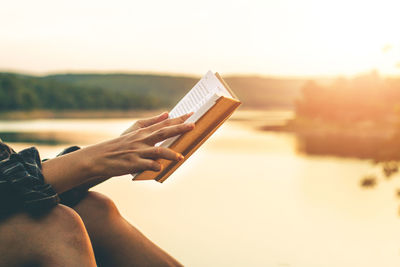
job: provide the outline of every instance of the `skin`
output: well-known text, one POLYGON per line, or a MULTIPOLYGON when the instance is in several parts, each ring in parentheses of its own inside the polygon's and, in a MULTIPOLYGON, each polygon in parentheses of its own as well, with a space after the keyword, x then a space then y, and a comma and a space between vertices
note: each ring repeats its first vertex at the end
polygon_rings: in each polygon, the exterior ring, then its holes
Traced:
MULTIPOLYGON (((71 208, 60 204, 45 214, 39 217, 33 217, 23 212, 16 213, 0 222, 0 266, 181 266, 180 263, 153 243, 122 217, 112 200, 99 193, 91 191, 77 204, 71 208)), ((168 119, 168 114, 164 113, 154 117, 138 121, 123 133, 120 137, 87 147, 60 157, 43 162, 42 170, 46 183, 50 183, 57 192, 61 193, 76 187, 91 187, 113 177, 148 170, 158 171, 163 167, 156 161, 162 158, 172 160, 182 160, 183 156, 167 148, 155 147, 155 144, 166 139, 189 131, 194 128, 194 124, 184 123, 191 113, 175 119, 168 119)))

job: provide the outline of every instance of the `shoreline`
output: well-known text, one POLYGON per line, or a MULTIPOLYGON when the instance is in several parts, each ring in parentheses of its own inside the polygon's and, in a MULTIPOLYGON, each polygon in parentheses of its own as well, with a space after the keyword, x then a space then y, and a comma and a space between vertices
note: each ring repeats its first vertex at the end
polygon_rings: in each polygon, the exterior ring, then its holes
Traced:
MULTIPOLYGON (((130 118, 148 117, 156 115, 169 110, 168 108, 159 108, 155 109, 140 109, 118 110, 109 110, 105 109, 97 110, 48 110, 44 109, 42 110, 20 111, 0 111, 0 120, 21 120, 44 119, 85 119, 130 118)), ((262 121, 264 117, 265 112, 284 113, 292 114, 294 110, 283 108, 263 108, 265 109, 255 108, 243 107, 238 110, 240 115, 236 111, 231 118, 231 120, 238 121, 247 121, 255 120, 262 121), (246 115, 242 116, 248 112, 253 113, 251 119, 248 119, 246 115)), ((291 115, 285 115, 285 119, 291 117, 291 115)))
POLYGON ((375 162, 381 162, 400 161, 400 142, 398 138, 400 135, 400 130, 397 124, 388 121, 340 122, 316 120, 309 120, 305 118, 298 118, 290 121, 283 125, 265 125, 258 128, 258 130, 266 132, 273 132, 290 133, 296 136, 298 143, 298 151, 307 155, 326 156, 336 156, 346 158, 371 159, 375 162))
POLYGON ((78 110, 66 110, 62 111, 44 110, 22 111, 14 111, 0 112, 0 120, 8 121, 11 120, 21 120, 44 119, 93 119, 116 118, 135 118, 152 116, 161 113, 167 110, 165 109, 153 109, 149 110, 84 110, 86 111, 78 110))

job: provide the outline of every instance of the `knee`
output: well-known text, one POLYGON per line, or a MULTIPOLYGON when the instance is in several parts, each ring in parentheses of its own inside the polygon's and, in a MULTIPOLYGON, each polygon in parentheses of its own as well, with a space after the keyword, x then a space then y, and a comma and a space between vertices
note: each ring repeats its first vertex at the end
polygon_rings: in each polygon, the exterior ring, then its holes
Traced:
POLYGON ((59 238, 67 245, 78 247, 86 246, 90 241, 84 224, 80 216, 72 209, 66 206, 62 205, 57 205, 46 217, 44 222, 47 227, 43 229, 49 233, 51 239, 55 240, 59 238))
POLYGON ((114 202, 108 197, 103 194, 93 191, 89 191, 87 195, 78 205, 77 210, 80 214, 82 210, 85 210, 87 215, 89 213, 101 220, 105 220, 109 219, 112 220, 120 216, 120 214, 114 202))
POLYGON ((93 266, 94 260, 94 254, 91 242, 85 226, 80 216, 72 209, 63 205, 57 205, 51 212, 51 213, 47 219, 46 226, 43 234, 48 234, 42 238, 43 240, 41 243, 46 245, 41 249, 39 251, 37 261, 44 266, 93 266))
POLYGON ((52 221, 57 222, 53 225, 61 225, 67 228, 73 228, 77 229, 84 225, 82 225, 82 221, 78 213, 73 210, 73 209, 61 204, 53 208, 44 219, 47 221, 52 221))
POLYGON ((33 217, 25 213, 19 213, 7 219, 0 229, 10 233, 28 233, 33 236, 32 240, 42 241, 39 239, 55 239, 59 236, 65 234, 77 236, 86 234, 86 230, 81 218, 73 209, 63 205, 56 205, 55 207, 38 217, 33 217), (11 226, 15 231, 9 231, 11 226))
MULTIPOLYGON (((57 205, 48 212, 39 217, 32 217, 25 213, 19 213, 9 218, 0 225, 0 254, 5 250, 10 261, 43 263, 50 262, 55 259, 63 256, 63 253, 71 252, 91 254, 91 247, 90 240, 84 225, 80 217, 74 210, 62 205, 57 205)), ((2 260, 0 256, 0 264, 2 267, 2 260)), ((3 259, 6 263, 8 259, 3 259)))

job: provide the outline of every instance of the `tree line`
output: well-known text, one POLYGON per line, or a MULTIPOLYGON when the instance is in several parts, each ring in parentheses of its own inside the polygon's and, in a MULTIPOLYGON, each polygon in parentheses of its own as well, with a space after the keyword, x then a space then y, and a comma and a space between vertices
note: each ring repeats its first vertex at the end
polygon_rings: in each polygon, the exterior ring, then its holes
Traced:
POLYGON ((161 96, 144 92, 139 92, 132 90, 109 90, 106 88, 76 85, 68 82, 59 81, 55 79, 22 75, 10 73, 0 73, 0 111, 11 111, 40 109, 57 110, 88 110, 111 109, 125 110, 130 109, 148 109, 164 107, 167 103, 161 96))
POLYGON ((301 97, 297 100, 295 105, 296 117, 314 119, 327 122, 350 123, 365 121, 383 122, 391 120, 400 114, 400 78, 392 78, 382 79, 376 72, 368 74, 351 79, 338 79, 331 84, 323 86, 311 81, 305 84, 301 91, 301 97))

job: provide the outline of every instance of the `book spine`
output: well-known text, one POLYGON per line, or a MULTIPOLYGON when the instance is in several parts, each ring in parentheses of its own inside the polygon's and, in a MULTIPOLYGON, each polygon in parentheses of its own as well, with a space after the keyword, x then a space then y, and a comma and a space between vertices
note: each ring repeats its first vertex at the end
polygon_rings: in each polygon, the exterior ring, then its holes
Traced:
POLYGON ((223 97, 220 97, 212 108, 203 115, 203 116, 196 124, 197 133, 193 133, 195 138, 189 136, 190 132, 186 135, 188 136, 183 135, 181 140, 178 139, 170 148, 173 150, 178 151, 186 158, 182 161, 170 164, 157 176, 156 180, 161 183, 165 181, 179 166, 183 164, 185 160, 189 158, 223 123, 224 123, 241 103, 239 101, 223 97), (184 141, 185 137, 191 142, 184 141), (181 146, 183 143, 183 147, 181 146))
POLYGON ((135 176, 133 180, 155 180, 159 182, 163 182, 199 148, 230 116, 241 103, 239 100, 227 98, 222 96, 216 102, 195 124, 195 128, 191 131, 181 136, 170 145, 169 148, 181 154, 186 158, 178 162, 162 159, 157 161, 164 167, 160 172, 149 171, 145 171, 135 176))

